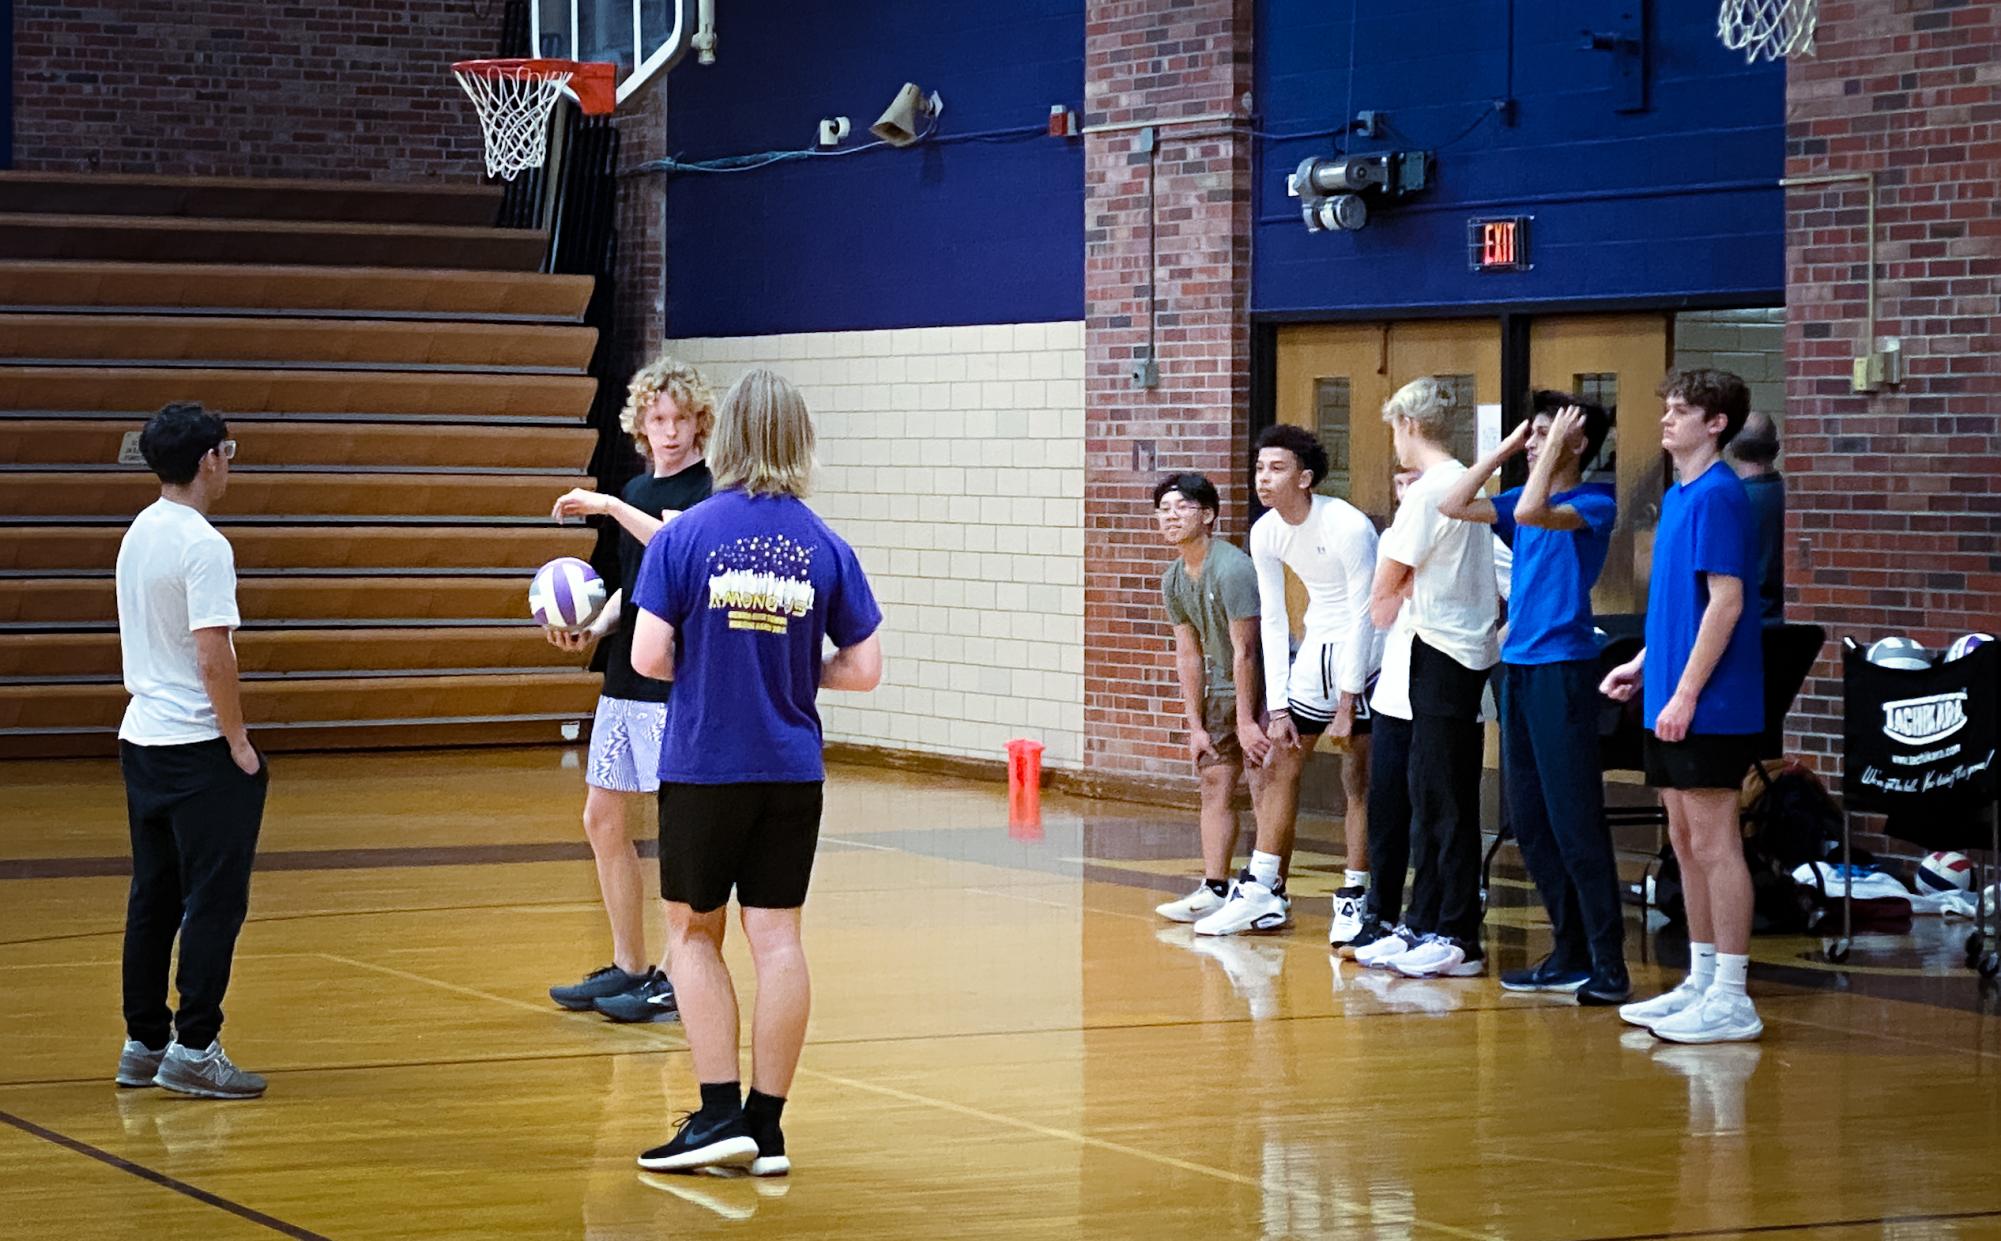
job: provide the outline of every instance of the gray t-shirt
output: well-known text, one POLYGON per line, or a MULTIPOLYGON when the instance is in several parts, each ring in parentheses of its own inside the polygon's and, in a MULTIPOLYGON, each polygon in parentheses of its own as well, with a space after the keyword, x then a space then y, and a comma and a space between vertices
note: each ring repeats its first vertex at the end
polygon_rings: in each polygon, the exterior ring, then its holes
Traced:
POLYGON ((1230 621, 1259 618, 1260 606, 1257 578, 1249 555, 1232 544, 1218 538, 1212 539, 1199 576, 1191 575, 1179 556, 1169 565, 1162 578, 1163 601, 1171 624, 1193 626, 1199 636, 1205 663, 1205 695, 1211 698, 1234 693, 1230 621))

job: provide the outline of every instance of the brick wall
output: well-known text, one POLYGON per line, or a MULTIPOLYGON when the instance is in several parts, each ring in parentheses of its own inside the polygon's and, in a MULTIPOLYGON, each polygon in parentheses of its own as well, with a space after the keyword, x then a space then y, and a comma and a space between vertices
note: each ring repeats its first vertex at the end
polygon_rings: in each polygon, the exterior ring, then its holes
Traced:
POLYGON ((998 762, 1008 739, 1025 736, 1043 741, 1045 767, 1075 769, 1084 755, 1084 353, 1082 324, 1070 322, 683 339, 669 342, 677 354, 699 366, 719 392, 751 365, 769 365, 798 383, 816 423, 818 461, 812 505, 857 551, 884 608, 885 683, 871 695, 823 695, 821 705, 828 740, 998 762))
MULTIPOLYGON (((665 338, 665 176, 657 174, 623 176, 619 182, 617 306, 613 350, 625 374, 646 363, 665 338)), ((620 167, 624 171, 665 156, 667 91, 657 79, 654 85, 629 99, 614 121, 620 132, 620 167)))
MULTIPOLYGON (((1824 0, 1815 55, 1788 64, 1788 176, 1874 170, 1878 175, 1877 255, 1880 335, 1901 336, 1909 375, 1903 385, 1865 396, 1850 393, 1850 359, 1863 343, 1866 188, 1861 183, 1792 189, 1788 194, 1787 434, 1789 615, 1826 625, 1831 637, 1907 633, 1935 646, 1960 633, 2001 623, 2001 333, 2001 220, 1994 194, 2001 165, 2001 0, 1824 0)), ((1839 770, 1840 670, 1831 645, 1799 701, 1794 743, 1830 774, 1839 770)))
POLYGON ((469 103, 447 71, 452 60, 497 55, 502 0, 344 0, 336 4, 259 3, 254 0, 148 0, 124 5, 71 0, 14 0, 14 162, 19 169, 144 173, 337 177, 363 173, 404 180, 468 180, 482 173, 480 130, 469 103))
POLYGON ((1172 123, 1173 119, 1239 113, 1251 80, 1249 0, 1194 0, 1168 7, 1151 0, 1092 0, 1086 11, 1086 228, 1084 676, 1085 767, 1106 776, 1173 784, 1193 779, 1177 739, 1172 639, 1160 605, 1157 582, 1169 556, 1154 528, 1149 503, 1151 485, 1164 470, 1195 469, 1209 473, 1224 493, 1224 533, 1240 541, 1245 532, 1244 448, 1248 433, 1250 138, 1243 122, 1172 123), (1127 375, 1148 341, 1148 283, 1156 287, 1158 388, 1137 389, 1127 375), (1150 160, 1135 129, 1088 133, 1089 127, 1162 122, 1153 164, 1154 263, 1149 271, 1148 173, 1150 160))

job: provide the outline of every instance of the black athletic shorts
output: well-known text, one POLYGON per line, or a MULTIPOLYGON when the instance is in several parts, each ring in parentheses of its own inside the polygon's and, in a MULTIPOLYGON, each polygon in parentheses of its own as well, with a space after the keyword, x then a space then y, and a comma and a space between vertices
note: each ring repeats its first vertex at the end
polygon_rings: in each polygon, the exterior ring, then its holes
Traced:
POLYGON ((759 782, 709 785, 662 782, 659 794, 661 891, 665 900, 689 905, 698 914, 724 907, 733 892, 744 907, 787 909, 803 906, 812 870, 823 806, 822 782, 791 783, 759 782))
MULTIPOLYGON (((1301 738, 1317 737, 1326 732, 1333 720, 1333 713, 1321 715, 1315 704, 1288 701, 1288 711, 1301 738)), ((1355 699, 1350 737, 1366 737, 1371 734, 1374 716, 1369 706, 1369 700, 1375 690, 1379 677, 1379 672, 1370 672, 1363 691, 1355 699)))
POLYGON ((1664 742, 1651 732, 1644 737, 1644 765, 1646 782, 1650 787, 1674 789, 1738 789, 1751 765, 1757 760, 1762 734, 1688 734, 1681 742, 1664 742))

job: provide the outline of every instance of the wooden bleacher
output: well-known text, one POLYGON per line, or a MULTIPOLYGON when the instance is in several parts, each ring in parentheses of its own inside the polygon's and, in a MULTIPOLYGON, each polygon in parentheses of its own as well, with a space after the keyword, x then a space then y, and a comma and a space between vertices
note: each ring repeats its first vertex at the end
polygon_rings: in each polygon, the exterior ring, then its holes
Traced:
POLYGON ((158 493, 148 470, 118 463, 122 442, 161 403, 198 399, 227 418, 240 447, 228 492, 212 518, 236 548, 244 626, 237 636, 249 719, 267 749, 548 742, 592 712, 598 679, 545 642, 524 613, 527 577, 551 556, 590 554, 594 533, 547 519, 555 495, 589 481, 592 330, 581 323, 591 280, 540 274, 545 235, 493 226, 500 195, 487 187, 349 185, 331 182, 0 173, 0 758, 111 753, 123 705, 111 570, 125 523, 158 493))

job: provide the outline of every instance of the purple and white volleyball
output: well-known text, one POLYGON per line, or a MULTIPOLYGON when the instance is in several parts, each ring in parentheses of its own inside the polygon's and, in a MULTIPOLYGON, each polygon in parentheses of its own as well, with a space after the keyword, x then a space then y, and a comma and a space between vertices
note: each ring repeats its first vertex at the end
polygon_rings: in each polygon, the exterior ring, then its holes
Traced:
POLYGON ((582 629, 594 620, 605 603, 607 595, 604 582, 588 562, 574 557, 560 557, 547 563, 535 574, 529 594, 530 611, 535 621, 546 627, 569 631, 582 629))

